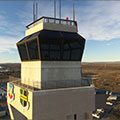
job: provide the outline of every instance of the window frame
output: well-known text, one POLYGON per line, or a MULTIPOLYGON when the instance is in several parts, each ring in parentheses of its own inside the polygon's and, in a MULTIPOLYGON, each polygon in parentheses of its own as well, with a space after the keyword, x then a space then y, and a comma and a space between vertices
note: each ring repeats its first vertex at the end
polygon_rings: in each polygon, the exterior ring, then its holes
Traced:
POLYGON ((20 59, 21 57, 20 52, 18 46, 21 44, 25 43, 27 54, 28 60, 23 60, 21 59, 22 62, 33 61, 40 61, 41 59, 40 51, 39 40, 39 35, 35 36, 25 40, 26 41, 22 41, 19 43, 17 43, 17 47, 19 52, 20 59), (38 59, 30 59, 30 54, 28 48, 27 42, 32 40, 36 39, 38 48, 38 59))
POLYGON ((32 61, 36 60, 40 60, 39 53, 38 41, 38 37, 33 37, 33 38, 26 41, 27 51, 28 49, 29 60, 32 61), (34 40, 32 41, 36 40, 38 52, 38 58, 36 59, 31 59, 30 57, 30 53, 28 45, 29 40, 30 41, 34 40))
MULTIPOLYGON (((28 53, 27 56, 28 60, 22 60, 22 58, 19 47, 18 46, 19 45, 21 44, 19 44, 17 44, 17 49, 20 57, 21 61, 28 61, 29 60, 28 53)), ((23 43, 20 43, 23 44, 25 44, 25 47, 26 49, 26 45, 24 41, 23 43)), ((26 51, 27 53, 27 48, 26 51)))

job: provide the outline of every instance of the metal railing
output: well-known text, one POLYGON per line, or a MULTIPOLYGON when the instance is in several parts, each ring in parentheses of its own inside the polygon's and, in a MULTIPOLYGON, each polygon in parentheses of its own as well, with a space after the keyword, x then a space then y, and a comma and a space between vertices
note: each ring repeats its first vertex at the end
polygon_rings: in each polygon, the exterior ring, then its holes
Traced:
POLYGON ((81 85, 81 81, 79 80, 63 80, 59 81, 47 81, 41 82, 41 84, 38 82, 34 82, 34 86, 36 87, 40 87, 38 86, 41 85, 41 88, 44 89, 52 89, 65 88, 76 87, 80 87, 81 85))
POLYGON ((73 26, 77 27, 77 22, 75 21, 62 19, 56 18, 47 17, 43 17, 41 18, 27 26, 25 27, 30 28, 31 28, 35 26, 36 25, 40 24, 41 23, 46 23, 59 24, 64 25, 73 26))
POLYGON ((84 86, 89 86, 93 85, 92 79, 89 77, 82 77, 81 85, 84 86))
POLYGON ((11 83, 20 87, 20 88, 27 89, 31 91, 33 91, 37 89, 38 88, 36 88, 33 86, 28 85, 21 83, 21 79, 17 79, 17 80, 9 82, 11 83))
POLYGON ((23 83, 22 85, 21 80, 20 78, 11 77, 11 78, 10 82, 19 86, 22 88, 28 89, 31 90, 38 90, 43 89, 41 90, 50 89, 54 89, 63 88, 78 87, 91 86, 92 84, 92 83, 91 79, 83 78, 85 79, 79 80, 68 80, 54 81, 44 81, 44 82, 30 81, 32 82, 28 81, 28 84, 26 81, 24 85, 23 83))
POLYGON ((72 26, 76 26, 77 28, 77 24, 76 21, 67 20, 55 18, 46 18, 48 17, 44 18, 44 23, 48 23, 59 24, 72 26))

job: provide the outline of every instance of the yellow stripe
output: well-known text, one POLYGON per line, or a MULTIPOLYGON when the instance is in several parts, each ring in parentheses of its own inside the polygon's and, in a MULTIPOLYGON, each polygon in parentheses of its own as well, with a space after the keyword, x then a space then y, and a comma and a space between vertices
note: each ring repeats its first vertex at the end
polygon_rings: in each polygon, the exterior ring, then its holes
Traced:
POLYGON ((25 98, 26 100, 27 98, 28 97, 22 94, 20 96, 25 98))
POLYGON ((27 102, 28 100, 28 98, 26 96, 22 95, 20 95, 20 98, 27 102))
POLYGON ((29 100, 24 98, 25 97, 20 97, 21 99, 27 102, 29 100))

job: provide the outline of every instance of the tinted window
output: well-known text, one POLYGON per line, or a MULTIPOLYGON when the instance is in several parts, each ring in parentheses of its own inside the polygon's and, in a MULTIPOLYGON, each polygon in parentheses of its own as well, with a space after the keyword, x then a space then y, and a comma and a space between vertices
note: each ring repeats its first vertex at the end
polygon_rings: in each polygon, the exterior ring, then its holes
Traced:
POLYGON ((60 60, 60 44, 59 43, 57 44, 51 44, 50 47, 50 60, 56 60, 54 61, 59 60, 60 60))
POLYGON ((44 60, 57 61, 61 60, 61 39, 53 39, 47 38, 43 39, 44 38, 40 39, 40 45, 41 51, 40 49, 41 53, 41 59, 44 60))
POLYGON ((35 39, 27 41, 27 44, 30 57, 31 60, 35 59, 39 59, 38 49, 37 40, 38 39, 35 39))
MULTIPOLYGON (((46 61, 81 61, 82 56, 84 48, 85 41, 86 40, 79 35, 80 34, 67 32, 58 31, 42 30, 42 31, 35 33, 22 39, 23 42, 25 39, 26 43, 27 41, 28 53, 30 57, 30 60, 38 60, 40 59, 39 56, 37 41, 37 39, 34 39, 36 35, 37 36, 39 37, 39 41, 40 49, 41 60, 46 61), (28 40, 32 38, 33 37, 34 37, 33 40, 28 40)), ((20 51, 21 60, 28 60, 28 57, 26 49, 25 43, 20 44, 22 45, 18 45, 19 53, 20 51)))
POLYGON ((80 48, 80 44, 75 40, 72 40, 76 42, 71 42, 70 44, 71 48, 74 48, 72 49, 76 48, 75 49, 80 48))
POLYGON ((63 47, 63 60, 70 60, 70 48, 69 44, 64 44, 63 47))
POLYGON ((47 44, 41 44, 41 54, 42 60, 49 60, 49 44, 45 43, 47 44))
POLYGON ((70 44, 71 50, 71 60, 76 60, 74 61, 79 60, 80 60, 81 54, 81 47, 77 40, 73 40, 70 44))
POLYGON ((60 40, 65 42, 61 42, 58 40, 46 40, 50 42, 47 42, 43 41, 43 44, 41 41, 41 59, 44 60, 59 61, 63 60, 64 61, 79 61, 81 60, 81 56, 82 52, 80 51, 82 51, 80 43, 76 40, 60 40))
POLYGON ((80 56, 81 50, 79 49, 72 49, 71 56, 71 60, 80 60, 80 56))
POLYGON ((21 60, 28 60, 28 58, 26 48, 25 43, 20 44, 18 45, 18 49, 20 54, 21 60))

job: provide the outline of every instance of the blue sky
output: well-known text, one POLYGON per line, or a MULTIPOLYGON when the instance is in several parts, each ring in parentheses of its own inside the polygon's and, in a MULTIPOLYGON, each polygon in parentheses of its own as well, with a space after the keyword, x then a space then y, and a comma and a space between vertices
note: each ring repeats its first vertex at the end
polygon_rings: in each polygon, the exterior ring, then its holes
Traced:
MULTIPOLYGON (((75 4, 76 18, 78 25, 79 34, 83 36, 86 40, 86 44, 82 62, 100 62, 115 61, 119 61, 120 59, 120 53, 119 55, 120 47, 120 1, 79 1, 75 1, 69 0, 71 1, 62 1, 62 18, 66 18, 66 15, 70 19, 72 19, 72 7, 73 3, 75 4)), ((0 63, 13 62, 20 62, 19 56, 17 51, 16 44, 20 39, 24 37, 25 31, 26 30, 25 26, 32 22, 32 1, 19 1, 17 2, 13 1, 7 2, 9 1, 0 1, 0 63)), ((48 16, 53 17, 53 0, 49 1, 49 0, 45 1, 38 1, 38 18, 42 16, 48 16)), ((57 5, 57 18, 59 13, 58 8, 58 2, 57 5)))

